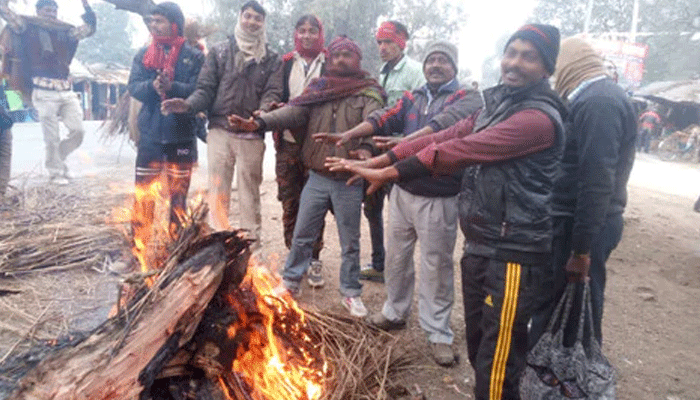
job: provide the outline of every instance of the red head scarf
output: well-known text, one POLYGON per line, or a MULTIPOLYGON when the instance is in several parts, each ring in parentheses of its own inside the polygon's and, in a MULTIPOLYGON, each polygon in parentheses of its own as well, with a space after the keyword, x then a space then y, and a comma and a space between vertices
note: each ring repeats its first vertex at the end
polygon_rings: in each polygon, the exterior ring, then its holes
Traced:
POLYGON ((144 55, 143 59, 144 67, 150 70, 163 70, 172 81, 174 79, 175 67, 182 46, 186 40, 183 36, 178 36, 178 26, 173 22, 171 25, 171 36, 153 36, 151 42, 144 55), (166 57, 165 50, 165 46, 169 46, 170 50, 166 57))
MULTIPOLYGON (((319 36, 317 40, 313 45, 311 49, 307 49, 303 47, 301 43, 301 39, 298 34, 297 30, 295 28, 294 35, 294 41, 295 49, 301 56, 306 57, 315 58, 320 52, 324 51, 324 33, 323 26, 321 22, 318 18, 314 16, 314 18, 318 25, 319 32, 319 36)), ((315 25, 312 23, 310 24, 313 26, 315 25)))
POLYGON ((382 40, 387 39, 397 44, 401 50, 405 49, 407 39, 404 34, 398 31, 396 27, 391 21, 387 21, 381 24, 376 34, 376 40, 382 40))

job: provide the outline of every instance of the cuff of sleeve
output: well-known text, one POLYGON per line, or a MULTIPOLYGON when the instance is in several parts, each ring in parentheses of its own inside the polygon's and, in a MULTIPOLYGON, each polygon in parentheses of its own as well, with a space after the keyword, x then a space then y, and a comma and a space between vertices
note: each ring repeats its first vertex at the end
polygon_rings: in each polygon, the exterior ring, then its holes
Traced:
POLYGON ((266 131, 267 125, 265 121, 261 118, 260 117, 256 117, 254 120, 255 122, 259 124, 259 128, 255 131, 258 133, 263 133, 266 131))
POLYGON ((590 252, 591 244, 592 239, 587 235, 586 236, 574 234, 572 238, 572 250, 574 254, 586 254, 590 252))
POLYGON ((390 159, 392 165, 398 162, 399 160, 395 153, 391 150, 388 150, 386 154, 387 154, 390 159))
POLYGON ((401 181, 405 181, 423 177, 430 176, 431 172, 428 168, 423 165, 416 156, 412 156, 394 164, 394 166, 399 173, 399 178, 401 181))
POLYGON ((428 124, 429 127, 432 128, 433 132, 437 132, 443 129, 440 125, 436 120, 431 120, 428 124))

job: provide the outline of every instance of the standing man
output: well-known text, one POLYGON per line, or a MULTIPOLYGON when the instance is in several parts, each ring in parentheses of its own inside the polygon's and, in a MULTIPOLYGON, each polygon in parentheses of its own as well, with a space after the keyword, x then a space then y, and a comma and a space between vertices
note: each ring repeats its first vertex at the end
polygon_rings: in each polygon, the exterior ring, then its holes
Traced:
POLYGON ((469 359, 476 376, 475 399, 519 399, 519 382, 524 369, 528 345, 528 323, 536 304, 541 301, 545 284, 552 279, 548 263, 552 242, 551 197, 565 138, 562 119, 565 109, 557 94, 549 88, 548 78, 553 72, 559 48, 559 31, 551 25, 530 24, 522 27, 512 35, 507 43, 501 63, 501 84, 483 92, 485 106, 470 117, 443 131, 398 145, 386 154, 363 163, 330 159, 331 169, 346 168, 370 181, 370 191, 391 180, 408 181, 436 173, 449 174, 465 167, 459 202, 461 228, 465 236, 464 254, 461 261, 466 333, 469 359), (381 169, 370 169, 363 166, 380 167, 397 162, 381 169))
POLYGON ((0 15, 7 23, 11 31, 18 36, 18 42, 21 48, 14 49, 21 65, 22 72, 32 82, 27 84, 32 90, 33 107, 37 110, 43 133, 46 149, 45 165, 49 173, 50 182, 62 185, 69 184, 68 168, 65 161, 68 155, 81 145, 84 134, 82 108, 77 94, 72 91, 72 84, 69 78, 69 66, 77 48, 79 41, 94 34, 96 26, 96 17, 86 0, 82 1, 85 12, 82 16, 84 24, 78 27, 57 20, 57 3, 53 0, 38 0, 36 4, 37 17, 19 16, 9 9, 7 0, 0 0, 0 15), (59 132, 59 121, 63 122, 69 130, 68 138, 61 139, 59 132))
POLYGON ((652 139, 658 139, 660 135, 662 126, 662 118, 656 111, 654 108, 650 108, 642 113, 639 117, 639 135, 636 148, 640 152, 648 153, 650 149, 650 144, 652 139))
MULTIPOLYGON (((128 86, 129 94, 142 103, 138 116, 139 140, 137 146, 135 181, 137 187, 146 188, 162 175, 166 176, 170 202, 170 220, 171 232, 175 232, 186 209, 186 198, 190 182, 192 168, 197 159, 195 131, 196 122, 193 114, 178 114, 162 115, 161 104, 164 99, 175 97, 188 97, 195 89, 195 84, 204 59, 203 53, 186 42, 183 33, 185 19, 180 7, 172 2, 164 2, 157 5, 152 9, 149 24, 149 28, 152 38, 150 45, 140 50, 134 58, 129 78, 128 86)), ((153 199, 141 199, 137 196, 136 209, 141 211, 138 215, 146 215, 147 226, 153 222, 154 204, 153 199)), ((143 228, 150 231, 150 225, 143 228)), ((141 226, 133 226, 137 230, 141 226)))
POLYGON ((345 131, 358 124, 384 105, 384 94, 377 82, 361 69, 362 52, 355 42, 344 36, 335 38, 328 48, 330 59, 325 72, 320 78, 312 80, 301 95, 291 100, 285 107, 249 120, 234 115, 230 119, 232 126, 242 130, 255 131, 291 129, 304 127, 305 135, 302 147, 302 158, 305 166, 309 171, 309 177, 302 191, 292 243, 283 271, 283 283, 292 294, 298 294, 303 276, 310 267, 314 245, 321 231, 326 213, 332 208, 336 221, 341 248, 340 283, 339 287, 343 304, 353 316, 364 317, 368 313, 360 297, 362 286, 359 282, 360 262, 359 257, 360 211, 363 194, 363 181, 345 184, 350 176, 346 171, 331 172, 324 165, 326 158, 332 156, 347 157, 358 151, 364 152, 367 157, 371 156, 372 146, 370 141, 353 140, 341 146, 313 141, 312 135, 319 132, 345 131))
MULTIPOLYGON (((428 176, 395 185, 389 197, 390 217, 387 227, 387 251, 385 279, 387 298, 381 311, 370 316, 369 323, 383 330, 403 329, 410 313, 416 281, 415 277, 414 256, 416 242, 420 241, 421 258, 418 285, 418 316, 421 327, 426 332, 432 356, 439 365, 450 366, 456 361, 452 346, 454 336, 450 323, 454 294, 453 256, 458 224, 458 198, 462 169, 450 174, 428 176)), ((479 93, 462 87, 456 78, 458 55, 457 47, 445 41, 437 41, 428 45, 423 68, 427 83, 412 92, 406 92, 396 105, 373 113, 360 125, 338 136, 328 136, 329 140, 338 139, 337 143, 344 143, 356 137, 375 135, 390 135, 394 132, 401 132, 404 137, 427 126, 447 128, 478 110, 483 105, 479 93)))
POLYGON ((177 98, 164 101, 162 106, 163 112, 194 113, 209 110, 209 131, 207 136, 210 220, 212 226, 216 231, 230 228, 228 216, 234 168, 237 176, 241 227, 249 232, 250 238, 256 240, 252 247, 256 250, 260 248, 261 222, 260 186, 262 181, 262 167, 265 145, 263 140, 264 132, 239 132, 229 125, 227 116, 233 114, 248 118, 257 110, 266 110, 273 103, 280 101, 283 89, 280 57, 268 48, 265 27, 265 10, 256 0, 250 0, 242 6, 234 32, 227 40, 210 49, 197 81, 196 90, 187 99, 177 98))
POLYGON ((552 210, 554 221, 553 261, 556 296, 550 299, 548 312, 539 312, 533 320, 531 346, 535 343, 545 328, 556 301, 563 291, 567 281, 582 282, 590 277, 593 326, 595 335, 600 344, 602 337, 602 323, 606 271, 605 264, 610 254, 620 241, 623 228, 623 213, 627 200, 627 184, 635 156, 636 122, 634 110, 625 93, 605 72, 603 60, 589 44, 579 37, 563 40, 555 73, 555 89, 569 105, 570 113, 567 119, 567 134, 561 173, 555 183, 552 210))
MULTIPOLYGON (((412 91, 425 84, 425 80, 422 67, 420 63, 404 55, 404 51, 409 35, 405 26, 397 21, 387 21, 382 23, 377 31, 376 36, 380 57, 384 63, 380 69, 379 81, 387 94, 387 105, 392 106, 401 98, 406 91, 412 91)), ((371 263, 363 268, 361 272, 361 279, 384 282, 383 274, 385 261, 383 213, 384 198, 386 193, 384 188, 371 195, 367 195, 364 200, 364 213, 368 221, 372 246, 371 263)), ((388 134, 393 136, 393 131, 388 134)))

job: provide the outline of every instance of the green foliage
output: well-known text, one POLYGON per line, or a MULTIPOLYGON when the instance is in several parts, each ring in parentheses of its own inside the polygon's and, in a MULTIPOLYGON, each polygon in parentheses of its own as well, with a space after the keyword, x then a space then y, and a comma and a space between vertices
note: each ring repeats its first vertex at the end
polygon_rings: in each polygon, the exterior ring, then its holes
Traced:
POLYGON ((110 63, 122 65, 128 68, 135 53, 135 50, 131 48, 131 40, 128 30, 129 17, 127 11, 117 10, 111 4, 103 3, 95 3, 93 8, 97 16, 97 29, 94 35, 81 41, 76 54, 76 58, 83 63, 88 65, 97 63, 110 64, 110 63))

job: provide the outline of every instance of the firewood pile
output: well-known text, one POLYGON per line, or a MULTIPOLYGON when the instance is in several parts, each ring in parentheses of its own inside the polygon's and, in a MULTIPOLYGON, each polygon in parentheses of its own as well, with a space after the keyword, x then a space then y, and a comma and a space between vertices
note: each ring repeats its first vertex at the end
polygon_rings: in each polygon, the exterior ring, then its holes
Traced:
POLYGON ((132 272, 126 279, 121 298, 115 306, 115 315, 90 332, 77 332, 57 340, 37 342, 25 353, 13 355, 0 364, 0 398, 15 399, 248 399, 262 400, 283 399, 361 399, 396 398, 408 392, 398 383, 410 369, 415 357, 399 348, 393 336, 372 329, 356 319, 301 309, 288 293, 280 290, 280 280, 268 268, 250 257, 248 242, 240 231, 211 233, 204 221, 207 207, 200 205, 192 210, 184 227, 168 248, 167 255, 153 271, 132 272))

